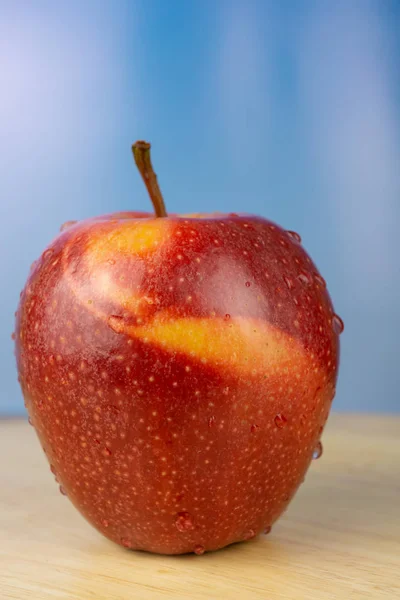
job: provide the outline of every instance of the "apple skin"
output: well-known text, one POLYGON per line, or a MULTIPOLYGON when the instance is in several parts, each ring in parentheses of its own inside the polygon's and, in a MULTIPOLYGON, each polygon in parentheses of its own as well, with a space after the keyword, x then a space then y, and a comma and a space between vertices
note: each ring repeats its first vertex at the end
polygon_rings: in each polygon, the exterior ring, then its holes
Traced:
POLYGON ((201 215, 160 218, 144 213, 118 213, 79 222, 65 229, 34 264, 21 297, 16 319, 16 356, 20 382, 27 410, 56 478, 74 505, 94 527, 113 541, 129 548, 167 554, 201 553, 251 538, 271 526, 286 508, 304 478, 329 413, 337 377, 341 322, 334 312, 325 283, 296 235, 265 219, 247 215, 201 215))

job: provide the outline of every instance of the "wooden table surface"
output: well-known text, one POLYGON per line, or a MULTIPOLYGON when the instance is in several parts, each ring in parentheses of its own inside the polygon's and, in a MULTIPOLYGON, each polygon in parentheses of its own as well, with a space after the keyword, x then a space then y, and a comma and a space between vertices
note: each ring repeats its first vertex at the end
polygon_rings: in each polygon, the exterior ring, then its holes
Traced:
POLYGON ((270 535, 201 556, 167 557, 125 550, 106 540, 90 526, 58 491, 33 430, 23 421, 0 421, 0 599, 43 600, 54 599, 82 600, 169 599, 261 599, 265 600, 386 599, 400 598, 400 417, 332 415, 324 435, 324 455, 312 465, 306 479, 287 512, 275 526, 270 535))

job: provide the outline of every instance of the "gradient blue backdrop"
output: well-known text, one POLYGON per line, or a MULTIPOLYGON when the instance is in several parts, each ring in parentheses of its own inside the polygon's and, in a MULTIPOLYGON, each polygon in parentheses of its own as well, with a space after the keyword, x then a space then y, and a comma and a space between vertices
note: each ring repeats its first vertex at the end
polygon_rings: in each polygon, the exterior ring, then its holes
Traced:
POLYGON ((16 379, 11 335, 18 298, 31 264, 65 221, 117 210, 149 208, 149 202, 131 158, 130 145, 137 137, 151 140, 153 155, 169 211, 244 211, 262 214, 301 234, 306 247, 325 276, 337 310, 347 324, 342 339, 342 363, 335 409, 399 411, 400 292, 398 235, 400 224, 400 3, 383 0, 291 2, 200 0, 39 1, 0 0, 0 212, 1 224, 0 271, 1 293, 0 330, 0 414, 23 413, 23 403, 16 379))

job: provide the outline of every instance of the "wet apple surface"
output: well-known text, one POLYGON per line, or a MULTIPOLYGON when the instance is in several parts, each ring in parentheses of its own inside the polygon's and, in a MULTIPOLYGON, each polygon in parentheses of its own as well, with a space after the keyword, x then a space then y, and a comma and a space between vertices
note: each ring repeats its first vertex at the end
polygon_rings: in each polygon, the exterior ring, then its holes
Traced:
POLYGON ((214 550, 270 529, 296 492, 318 447, 335 391, 342 323, 335 313, 323 279, 302 246, 300 237, 265 219, 248 215, 154 216, 150 214, 124 212, 71 224, 51 243, 33 267, 21 296, 16 325, 16 352, 19 377, 27 409, 52 468, 63 490, 84 516, 107 537, 126 547, 170 554, 214 550))

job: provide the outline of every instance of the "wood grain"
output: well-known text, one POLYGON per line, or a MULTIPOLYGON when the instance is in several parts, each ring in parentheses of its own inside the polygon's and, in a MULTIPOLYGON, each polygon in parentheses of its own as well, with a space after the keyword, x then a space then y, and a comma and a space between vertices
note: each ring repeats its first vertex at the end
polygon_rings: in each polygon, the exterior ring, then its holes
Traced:
POLYGON ((72 506, 59 492, 32 428, 20 421, 0 421, 0 599, 56 599, 80 600, 169 599, 261 599, 265 600, 394 599, 400 596, 400 417, 333 415, 324 434, 324 455, 312 465, 305 482, 286 513, 268 536, 202 556, 165 557, 125 550, 104 539, 88 525, 72 506))

